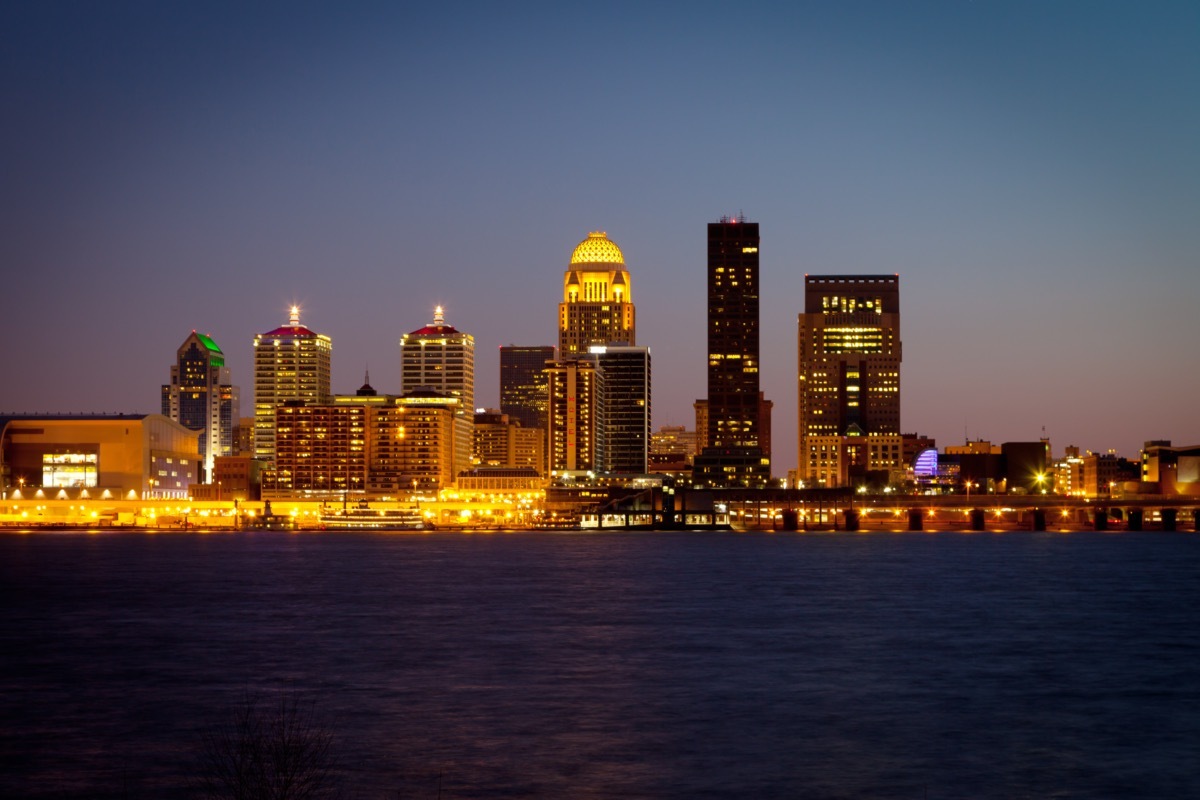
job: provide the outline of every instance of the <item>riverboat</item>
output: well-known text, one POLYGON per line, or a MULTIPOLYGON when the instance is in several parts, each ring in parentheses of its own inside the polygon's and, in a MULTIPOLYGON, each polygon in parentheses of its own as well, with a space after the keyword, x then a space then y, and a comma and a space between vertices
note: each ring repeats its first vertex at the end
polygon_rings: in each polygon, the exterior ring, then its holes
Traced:
POLYGON ((330 529, 420 530, 425 528, 425 521, 418 506, 411 506, 372 508, 366 505, 360 505, 353 508, 341 508, 336 510, 322 511, 318 518, 322 528, 330 529))

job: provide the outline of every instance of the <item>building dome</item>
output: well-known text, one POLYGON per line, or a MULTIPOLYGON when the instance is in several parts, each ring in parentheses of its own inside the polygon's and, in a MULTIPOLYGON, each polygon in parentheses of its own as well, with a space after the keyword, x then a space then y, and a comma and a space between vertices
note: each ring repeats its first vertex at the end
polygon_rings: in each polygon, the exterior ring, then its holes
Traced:
POLYGON ((570 261, 570 265, 602 263, 624 265, 623 255, 620 249, 615 243, 608 239, 605 232, 591 232, 573 251, 570 261))

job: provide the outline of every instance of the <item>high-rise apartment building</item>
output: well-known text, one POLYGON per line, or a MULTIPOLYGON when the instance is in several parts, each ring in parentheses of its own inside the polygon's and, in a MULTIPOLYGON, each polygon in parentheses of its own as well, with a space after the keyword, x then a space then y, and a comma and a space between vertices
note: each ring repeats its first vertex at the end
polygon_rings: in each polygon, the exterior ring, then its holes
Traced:
POLYGON ((557 361, 547 368, 549 405, 548 418, 549 467, 552 472, 584 472, 602 470, 604 462, 604 374, 594 356, 586 355, 574 359, 557 361))
POLYGON ((593 345, 589 350, 603 373, 603 391, 602 398, 604 430, 603 458, 600 467, 603 472, 614 474, 646 474, 648 469, 651 422, 651 356, 649 347, 593 345))
POLYGON ((726 486, 763 486, 770 478, 770 462, 763 452, 761 416, 763 406, 759 386, 759 226, 739 215, 708 224, 707 271, 707 337, 708 347, 707 446, 695 460, 694 478, 699 485, 726 486))
POLYGON ((212 338, 193 330, 177 351, 175 364, 170 367, 170 383, 161 386, 161 414, 198 433, 202 472, 205 480, 211 479, 216 457, 232 455, 235 446, 234 437, 235 423, 239 416, 239 389, 232 385, 223 352, 212 338))
POLYGON ((903 443, 900 428, 900 375, 901 349, 898 275, 812 275, 806 276, 804 313, 799 314, 798 335, 799 429, 799 478, 811 486, 844 486, 860 472, 901 470, 903 443))
POLYGON ((403 397, 378 394, 367 382, 353 395, 338 395, 323 403, 289 402, 277 410, 277 447, 275 468, 263 474, 263 492, 266 497, 330 497, 365 496, 404 497, 415 491, 430 492, 453 486, 456 478, 456 411, 461 405, 460 399, 422 390, 403 397))
POLYGON ((446 323, 443 308, 437 305, 432 323, 403 335, 400 341, 401 359, 401 394, 421 389, 429 389, 439 393, 460 398, 469 415, 474 412, 474 367, 475 341, 471 334, 461 332, 446 323))
POLYGON ((276 409, 291 401, 301 401, 308 404, 326 403, 331 394, 331 340, 329 336, 317 333, 300 324, 298 307, 292 306, 288 324, 254 337, 255 390, 254 441, 256 458, 274 465, 276 409))
POLYGON ((475 341, 473 335, 459 331, 445 322, 443 307, 437 306, 431 323, 403 336, 400 341, 401 357, 401 389, 403 397, 419 392, 430 392, 447 397, 455 398, 459 401, 455 409, 455 455, 453 465, 454 472, 470 469, 473 444, 473 417, 475 409, 474 376, 475 341))
POLYGON ((555 359, 555 348, 551 346, 523 346, 509 345, 500 347, 500 412, 517 421, 526 429, 545 430, 548 399, 546 370, 547 363, 555 359))
POLYGON ((574 249, 564 277, 563 302, 559 304, 559 358, 568 359, 585 354, 591 345, 635 345, 635 314, 630 279, 621 250, 604 232, 593 232, 574 249))
POLYGON ((419 390, 402 397, 377 393, 368 381, 353 395, 338 395, 333 398, 333 404, 340 407, 360 406, 366 410, 366 494, 380 496, 405 496, 414 491, 425 492, 436 491, 454 485, 458 471, 468 467, 456 466, 456 436, 462 429, 456 425, 456 412, 461 406, 461 399, 428 390, 419 390))
POLYGON ((339 405, 326 401, 310 404, 299 401, 290 401, 276 408, 276 431, 274 467, 264 475, 263 493, 267 497, 300 497, 331 498, 360 495, 365 491, 367 476, 367 409, 360 405, 339 405))

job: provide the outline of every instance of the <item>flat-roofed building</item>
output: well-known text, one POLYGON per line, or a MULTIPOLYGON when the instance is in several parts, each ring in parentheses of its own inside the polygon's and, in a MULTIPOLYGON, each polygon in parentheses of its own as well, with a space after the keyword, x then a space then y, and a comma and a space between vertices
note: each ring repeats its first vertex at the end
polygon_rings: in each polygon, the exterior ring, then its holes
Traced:
POLYGON ((279 409, 277 467, 264 473, 262 490, 265 497, 403 496, 413 492, 437 491, 454 485, 459 470, 456 465, 459 399, 428 391, 414 392, 404 396, 380 395, 367 383, 353 395, 336 395, 330 403, 313 406, 293 403, 279 409))
POLYGON ((544 430, 546 426, 547 401, 547 378, 545 372, 546 365, 555 359, 555 348, 549 345, 541 346, 526 346, 508 345, 500 347, 500 412, 519 422, 523 428, 544 430))
POLYGON ((548 416, 549 465, 552 473, 575 473, 599 471, 604 461, 603 449, 605 434, 603 415, 604 374, 593 356, 584 356, 577 359, 559 361, 547 368, 549 405, 548 416))
POLYGON ((530 468, 540 475, 544 462, 544 433, 539 429, 529 429, 507 415, 493 409, 474 414, 474 461, 477 466, 513 468, 530 468))
POLYGON ((191 486, 200 480, 199 436, 196 432, 158 413, 120 415, 28 415, 0 417, 0 482, 7 497, 15 491, 25 494, 40 491, 47 495, 65 492, 70 499, 110 497, 123 499, 188 498, 191 486))
MULTIPOLYGON (((367 381, 354 395, 339 395, 334 398, 335 404, 361 406, 367 410, 367 493, 376 496, 398 496, 413 492, 430 492, 454 486, 457 474, 470 465, 460 466, 464 448, 460 446, 460 437, 464 435, 459 412, 463 400, 425 388, 402 396, 377 394, 367 381)), ((465 451, 470 452, 470 442, 465 451)))
POLYGON ((648 472, 652 474, 667 474, 679 477, 690 475, 693 460, 697 452, 697 431, 689 430, 683 425, 673 426, 668 425, 651 434, 648 472))
POLYGON ((546 480, 531 468, 483 466, 481 465, 459 475, 457 487, 461 492, 530 493, 526 507, 532 508, 533 493, 543 490, 546 485, 546 480))
POLYGON ((1141 454, 1141 482, 1150 486, 1160 494, 1173 495, 1200 496, 1200 445, 1174 447, 1169 440, 1155 440, 1145 442, 1141 454))
POLYGON ((707 225, 707 433, 704 450, 694 459, 693 478, 697 485, 718 487, 763 486, 771 479, 770 458, 764 450, 762 419, 763 406, 759 377, 759 316, 760 296, 759 273, 759 225, 739 217, 722 217, 719 222, 707 225))
POLYGON ((404 434, 398 437, 402 462, 407 475, 418 480, 419 488, 445 488, 454 486, 459 474, 471 468, 471 455, 473 447, 473 414, 464 410, 462 398, 425 390, 418 390, 405 394, 397 400, 397 405, 406 411, 400 418, 404 434))
POLYGON ((361 406, 343 406, 326 403, 308 405, 297 400, 278 407, 276 414, 276 440, 274 468, 267 471, 263 481, 263 497, 290 497, 337 498, 365 493, 367 472, 366 449, 366 409, 361 406))
POLYGON ((254 445, 254 417, 241 417, 235 426, 233 434, 234 444, 232 455, 239 456, 254 456, 255 452, 254 445))
POLYGON ((652 404, 651 399, 651 353, 648 347, 601 345, 593 345, 589 349, 603 373, 604 392, 602 397, 604 428, 603 458, 600 470, 609 474, 640 475, 648 472, 652 404))
POLYGON ((542 440, 541 448, 543 461, 537 467, 540 474, 546 474, 547 432, 548 395, 546 365, 556 359, 556 348, 550 345, 536 346, 507 345, 500 347, 500 412, 519 422, 524 429, 538 431, 542 440))
POLYGON ((898 275, 810 275, 806 277, 804 311, 798 315, 799 477, 806 485, 834 487, 865 480, 864 471, 894 469, 903 463, 900 454, 900 375, 901 351, 898 275), (886 443, 871 437, 888 437, 886 443))
POLYGON ((1120 479, 1120 464, 1117 454, 1099 454, 1088 452, 1082 457, 1082 490, 1084 496, 1092 499, 1112 496, 1115 485, 1120 479))

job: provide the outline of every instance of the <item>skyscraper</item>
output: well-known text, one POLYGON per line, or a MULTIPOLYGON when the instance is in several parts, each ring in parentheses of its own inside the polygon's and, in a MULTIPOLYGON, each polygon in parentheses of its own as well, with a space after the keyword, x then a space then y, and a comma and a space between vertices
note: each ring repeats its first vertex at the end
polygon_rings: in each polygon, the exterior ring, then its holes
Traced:
POLYGON ((547 377, 544 371, 548 362, 555 359, 555 348, 551 346, 523 346, 509 345, 500 347, 500 411, 512 419, 519 420, 523 428, 544 430, 546 426, 547 401, 547 377))
POLYGON ((552 472, 583 472, 601 470, 604 462, 604 374, 593 355, 586 355, 573 359, 559 361, 547 368, 549 405, 548 416, 549 467, 552 472))
POLYGON ((546 474, 548 446, 547 430, 548 416, 548 377, 545 371, 547 364, 554 360, 556 355, 554 346, 522 346, 510 345, 500 347, 500 410, 527 430, 536 431, 540 439, 541 463, 535 465, 539 473, 546 474))
POLYGON ((806 276, 804 311, 798 316, 799 478, 810 485, 838 486, 847 484, 854 475, 871 471, 891 471, 901 467, 900 404, 900 374, 901 350, 898 275, 812 275, 806 276))
POLYGON ((591 355, 595 357, 603 374, 603 458, 599 468, 606 473, 642 475, 648 471, 649 449, 651 425, 651 355, 648 347, 595 345, 590 348, 591 355))
POLYGON ((564 277, 563 302, 559 304, 559 357, 567 360, 585 353, 591 345, 635 345, 635 314, 629 274, 625 267, 622 251, 602 232, 593 232, 574 249, 564 277))
POLYGON ((708 300, 707 329, 708 352, 707 447, 696 459, 694 476, 698 484, 720 486, 755 486, 765 484, 770 478, 770 464, 762 449, 760 416, 762 408, 759 386, 759 225, 738 217, 721 217, 720 222, 708 224, 707 273, 708 300))
POLYGON ((212 338, 193 330, 177 351, 176 362, 170 369, 170 383, 161 387, 161 410, 163 415, 199 433, 199 450, 204 479, 211 479, 215 457, 233 453, 233 428, 239 414, 239 390, 231 384, 229 369, 225 365, 224 354, 212 338))
POLYGON ((418 391, 431 392, 458 400, 455 410, 454 472, 470 469, 473 444, 473 417, 475 409, 474 378, 474 337, 445 323, 443 307, 436 306, 432 323, 402 336, 400 341, 401 357, 401 392, 406 396, 418 391))
POLYGON ((437 305, 432 323, 403 335, 400 341, 401 359, 401 392, 406 393, 425 388, 443 394, 460 398, 468 414, 474 414, 474 339, 472 335, 461 332, 446 323, 443 308, 437 305))
POLYGON ((298 307, 292 306, 288 324, 254 337, 255 387, 255 457, 274 465, 275 447, 275 410, 288 402, 325 403, 331 395, 331 340, 329 336, 316 333, 300 324, 298 307))

